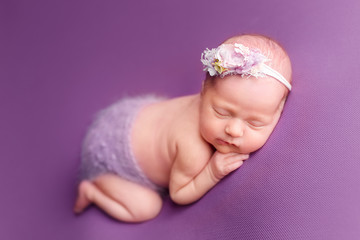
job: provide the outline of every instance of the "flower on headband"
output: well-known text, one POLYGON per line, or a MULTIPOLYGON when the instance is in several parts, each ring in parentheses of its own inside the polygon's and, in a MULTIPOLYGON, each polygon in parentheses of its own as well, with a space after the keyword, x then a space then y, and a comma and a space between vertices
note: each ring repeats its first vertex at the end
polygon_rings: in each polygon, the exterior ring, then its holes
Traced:
POLYGON ((209 72, 210 76, 218 76, 223 77, 230 74, 238 74, 242 76, 248 75, 251 76, 260 77, 264 76, 261 69, 263 63, 267 62, 269 60, 263 55, 262 55, 258 49, 251 49, 241 44, 236 43, 234 44, 221 44, 218 48, 209 50, 208 48, 202 53, 201 57, 201 61, 204 66, 204 71, 209 72))
POLYGON ((216 49, 214 49, 214 48, 210 50, 208 48, 202 53, 201 58, 201 62, 203 63, 204 67, 204 71, 208 71, 211 76, 217 75, 215 74, 219 71, 217 71, 214 66, 216 66, 213 64, 217 61, 215 61, 215 57, 216 49))
POLYGON ((216 48, 211 49, 207 49, 202 53, 201 57, 201 61, 204 66, 204 71, 206 71, 212 76, 218 76, 223 77, 230 74, 237 74, 242 76, 248 76, 261 77, 268 76, 272 77, 282 83, 290 91, 292 87, 290 83, 278 72, 266 64, 266 62, 271 61, 267 57, 262 54, 259 49, 252 48, 251 49, 241 44, 236 43, 234 44, 223 44, 216 48))

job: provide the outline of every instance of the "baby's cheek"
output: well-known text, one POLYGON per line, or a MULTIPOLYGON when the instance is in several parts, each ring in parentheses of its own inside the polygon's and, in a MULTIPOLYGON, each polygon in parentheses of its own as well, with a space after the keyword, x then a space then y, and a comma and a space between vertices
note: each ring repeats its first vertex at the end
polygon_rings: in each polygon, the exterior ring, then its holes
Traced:
POLYGON ((208 121, 204 122, 202 127, 203 129, 203 135, 205 135, 208 139, 206 140, 211 140, 216 134, 217 136, 220 127, 219 124, 219 122, 215 121, 212 119, 208 119, 208 121))
POLYGON ((213 132, 214 134, 216 128, 216 124, 212 121, 207 121, 204 127, 206 132, 207 132, 208 135, 213 135, 213 132))
POLYGON ((210 134, 211 130, 211 129, 210 125, 208 121, 201 121, 200 124, 200 132, 202 136, 206 139, 207 139, 209 134, 210 134))
POLYGON ((259 133, 261 132, 252 135, 252 136, 247 143, 248 147, 251 152, 258 150, 260 148, 265 144, 269 137, 269 135, 266 131, 266 133, 259 133))

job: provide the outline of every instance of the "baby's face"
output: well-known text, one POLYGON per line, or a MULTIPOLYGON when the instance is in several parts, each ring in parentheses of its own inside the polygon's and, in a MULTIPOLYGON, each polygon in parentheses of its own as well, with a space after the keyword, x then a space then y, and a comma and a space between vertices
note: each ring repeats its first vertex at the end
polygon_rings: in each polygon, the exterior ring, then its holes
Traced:
POLYGON ((248 78, 246 77, 242 78, 237 75, 232 76, 228 76, 223 79, 218 79, 215 85, 210 87, 203 91, 200 109, 200 131, 203 138, 217 149, 217 151, 224 153, 232 152, 241 153, 250 153, 262 147, 269 137, 276 125, 280 117, 285 100, 286 88, 276 80, 271 78, 261 78, 257 79, 253 77, 248 78))

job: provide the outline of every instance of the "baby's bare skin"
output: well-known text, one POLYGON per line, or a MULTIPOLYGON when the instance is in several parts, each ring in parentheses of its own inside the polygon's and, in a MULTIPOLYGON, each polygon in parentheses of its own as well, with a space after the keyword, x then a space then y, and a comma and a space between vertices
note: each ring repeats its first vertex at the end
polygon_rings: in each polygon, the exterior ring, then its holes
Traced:
MULTIPOLYGON (((191 140, 193 144, 192 151, 197 152, 199 157, 207 159, 211 156, 212 150, 208 143, 200 136, 198 123, 199 121, 199 110, 200 96, 197 94, 168 100, 150 105, 141 111, 134 125, 132 135, 132 143, 134 155, 138 161, 141 168, 151 181, 161 186, 169 187, 170 175, 173 163, 179 151, 183 151, 178 146, 184 144, 181 142, 191 140)), ((198 163, 200 166, 205 164, 198 163)), ((194 167, 197 165, 194 162, 194 167)))
MULTIPOLYGON (((268 139, 280 118, 288 91, 283 84, 269 77, 256 78, 233 75, 217 81, 214 86, 204 88, 199 94, 176 98, 152 104, 141 110, 133 126, 131 147, 139 165, 147 177, 153 182, 164 187, 168 187, 171 199, 178 204, 187 204, 197 201, 203 196, 223 178, 231 172, 239 168, 248 157, 250 153, 262 147, 268 139)), ((160 212, 162 205, 162 200, 158 193, 143 186, 130 182, 112 174, 104 174, 91 181, 83 181, 79 186, 78 196, 74 209, 76 213, 82 212, 89 204, 94 203, 114 218, 122 221, 133 222, 145 221, 155 217, 160 212)), ((284 75, 291 75, 291 71, 284 67, 277 70, 284 75)))

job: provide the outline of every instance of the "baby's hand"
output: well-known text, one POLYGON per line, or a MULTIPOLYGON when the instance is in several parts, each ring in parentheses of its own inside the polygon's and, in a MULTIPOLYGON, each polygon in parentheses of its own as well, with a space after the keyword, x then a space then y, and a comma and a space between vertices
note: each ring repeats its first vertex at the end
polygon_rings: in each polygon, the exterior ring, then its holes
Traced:
POLYGON ((249 158, 249 154, 229 153, 224 154, 217 151, 213 154, 213 155, 210 160, 210 171, 212 172, 212 176, 215 178, 215 182, 220 180, 228 174, 233 171, 240 167, 243 163, 243 161, 249 158))

